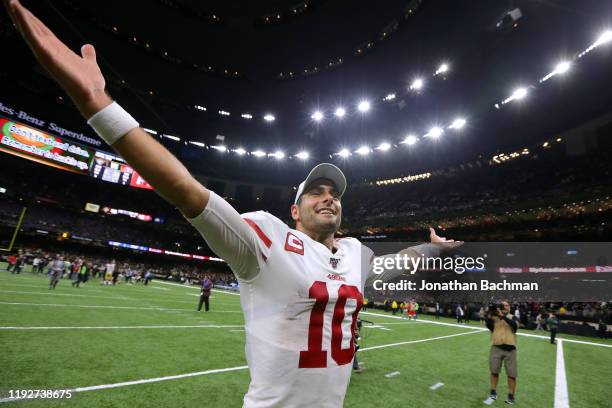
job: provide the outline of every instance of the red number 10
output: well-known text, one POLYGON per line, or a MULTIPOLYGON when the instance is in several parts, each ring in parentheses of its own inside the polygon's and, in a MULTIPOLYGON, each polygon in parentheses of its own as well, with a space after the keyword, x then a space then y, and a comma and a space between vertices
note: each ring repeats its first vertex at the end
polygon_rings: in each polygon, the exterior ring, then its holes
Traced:
MULTIPOLYGON (((356 319, 363 302, 362 296, 357 287, 343 284, 338 291, 338 298, 335 305, 332 319, 331 356, 338 365, 344 365, 352 362, 354 354, 354 334, 356 319), (343 336, 342 329, 342 323, 345 317, 345 306, 348 298, 356 299, 357 305, 352 315, 350 347, 346 349, 341 349, 343 336)), ((308 350, 300 352, 299 368, 325 368, 327 364, 327 351, 323 350, 323 333, 324 313, 329 300, 329 295, 326 282, 315 281, 309 290, 309 297, 315 301, 310 317, 308 337, 308 350)))

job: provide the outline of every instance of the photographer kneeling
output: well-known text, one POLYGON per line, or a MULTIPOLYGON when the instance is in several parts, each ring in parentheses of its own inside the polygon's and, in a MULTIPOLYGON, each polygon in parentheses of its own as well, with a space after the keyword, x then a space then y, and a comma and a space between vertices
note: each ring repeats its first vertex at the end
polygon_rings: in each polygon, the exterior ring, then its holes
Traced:
POLYGON ((501 369, 503 363, 505 367, 508 380, 508 397, 505 402, 509 404, 515 404, 514 396, 516 384, 517 372, 517 367, 516 332, 518 328, 518 320, 514 316, 510 314, 510 304, 506 301, 502 301, 500 305, 492 305, 489 309, 489 314, 486 321, 486 326, 491 332, 491 347, 489 357, 491 391, 489 398, 491 400, 496 400, 497 396, 496 389, 501 369))

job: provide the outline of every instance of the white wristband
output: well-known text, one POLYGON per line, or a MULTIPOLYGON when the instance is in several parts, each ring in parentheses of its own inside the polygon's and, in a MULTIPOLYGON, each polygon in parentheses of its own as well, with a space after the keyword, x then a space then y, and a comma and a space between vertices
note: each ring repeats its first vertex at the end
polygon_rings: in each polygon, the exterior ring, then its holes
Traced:
POLYGON ((93 115, 87 122, 95 131, 108 145, 112 145, 125 135, 131 130, 139 127, 139 123, 126 111, 121 106, 115 102, 114 102, 93 115))

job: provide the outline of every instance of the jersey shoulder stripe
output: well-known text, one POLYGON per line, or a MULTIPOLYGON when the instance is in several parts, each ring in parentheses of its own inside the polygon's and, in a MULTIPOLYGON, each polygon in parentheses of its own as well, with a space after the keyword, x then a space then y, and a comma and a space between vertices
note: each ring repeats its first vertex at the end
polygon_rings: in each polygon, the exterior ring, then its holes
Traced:
POLYGON ((248 225, 254 230, 257 235, 262 241, 267 248, 271 248, 272 242, 270 239, 254 221, 250 219, 245 217, 246 218, 243 218, 248 225))

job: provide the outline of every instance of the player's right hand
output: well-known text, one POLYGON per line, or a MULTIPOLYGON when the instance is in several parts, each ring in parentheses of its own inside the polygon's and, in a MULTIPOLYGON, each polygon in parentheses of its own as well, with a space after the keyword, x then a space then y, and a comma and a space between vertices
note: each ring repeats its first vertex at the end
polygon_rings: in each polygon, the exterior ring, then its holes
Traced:
POLYGON ((3 0, 11 19, 39 62, 53 77, 72 99, 83 115, 87 119, 112 102, 110 98, 105 92, 105 80, 96 61, 96 53, 94 48, 91 44, 87 44, 82 47, 80 56, 75 53, 56 37, 51 30, 17 0, 3 0))

